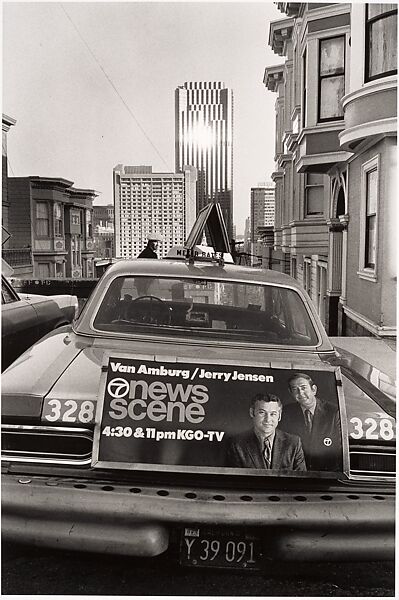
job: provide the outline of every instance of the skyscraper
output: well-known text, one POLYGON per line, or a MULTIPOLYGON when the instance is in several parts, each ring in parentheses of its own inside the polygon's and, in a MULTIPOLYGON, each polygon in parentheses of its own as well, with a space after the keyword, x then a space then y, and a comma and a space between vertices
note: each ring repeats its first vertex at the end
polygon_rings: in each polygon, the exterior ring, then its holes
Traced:
POLYGON ((181 171, 185 165, 191 165, 198 169, 197 191, 197 213, 205 205, 211 201, 220 202, 228 233, 231 239, 233 224, 233 93, 231 89, 226 88, 223 82, 186 82, 175 90, 175 151, 176 171, 181 171))
POLYGON ((251 193, 250 208, 251 212, 250 216, 251 222, 251 254, 256 257, 262 253, 262 237, 260 234, 259 228, 263 228, 267 226, 273 227, 275 218, 275 188, 274 183, 261 183, 256 187, 251 188, 251 193))
POLYGON ((115 249, 117 258, 125 258, 136 257, 145 246, 149 233, 158 233, 164 237, 164 241, 161 245, 159 253, 160 257, 166 254, 172 246, 183 244, 195 220, 196 192, 195 188, 196 178, 196 169, 192 167, 185 167, 181 173, 152 173, 152 166, 124 166, 120 164, 115 167, 113 171, 114 183, 115 227, 115 249))

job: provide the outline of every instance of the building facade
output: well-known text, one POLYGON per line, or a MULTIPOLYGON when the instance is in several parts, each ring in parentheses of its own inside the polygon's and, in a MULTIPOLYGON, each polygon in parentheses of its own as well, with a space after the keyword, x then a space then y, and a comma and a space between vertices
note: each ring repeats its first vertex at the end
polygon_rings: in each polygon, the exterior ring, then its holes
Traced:
POLYGON ((274 183, 265 183, 251 189, 250 208, 251 230, 251 250, 252 260, 251 264, 258 264, 261 259, 263 251, 263 243, 264 239, 263 232, 263 228, 261 234, 261 228, 274 226, 275 200, 275 188, 274 183))
POLYGON ((114 204, 101 205, 95 204, 93 206, 93 226, 94 228, 99 225, 103 227, 109 227, 114 224, 114 204))
POLYGON ((181 171, 187 165, 195 166, 198 172, 196 212, 200 210, 210 202, 220 202, 229 237, 233 238, 233 91, 225 86, 223 82, 186 82, 175 90, 175 167, 177 172, 181 171))
MULTIPOLYGON (((4 114, 2 116, 2 225, 8 233, 9 229, 9 211, 8 188, 8 167, 7 144, 7 135, 11 127, 16 124, 16 120, 4 114)), ((4 247, 8 247, 8 243, 6 240, 4 247)))
POLYGON ((109 204, 107 205, 93 205, 93 229, 94 251, 96 258, 111 258, 115 256, 115 248, 114 244, 115 240, 114 229, 114 204, 109 204))
POLYGON ((59 178, 31 177, 13 177, 8 179, 9 211, 9 229, 11 236, 9 242, 9 253, 14 249, 25 248, 31 250, 33 262, 33 278, 44 279, 53 277, 68 278, 90 278, 94 276, 93 252, 92 203, 97 194, 92 190, 72 188, 73 182, 59 178))
POLYGON ((395 228, 396 168, 397 4, 277 3, 285 17, 270 24, 269 44, 275 52, 285 59, 281 65, 266 68, 264 82, 268 90, 276 93, 276 130, 275 171, 272 177, 276 185, 276 214, 273 265, 299 279, 311 296, 330 335, 394 336, 396 332, 395 313, 395 228))
POLYGON ((152 166, 129 166, 117 165, 113 171, 115 218, 115 252, 117 258, 127 258, 136 257, 146 245, 148 233, 157 233, 163 236, 164 242, 160 244, 158 253, 161 258, 175 245, 183 245, 195 221, 196 214, 196 187, 197 175, 195 167, 186 166, 180 173, 152 173, 152 166))

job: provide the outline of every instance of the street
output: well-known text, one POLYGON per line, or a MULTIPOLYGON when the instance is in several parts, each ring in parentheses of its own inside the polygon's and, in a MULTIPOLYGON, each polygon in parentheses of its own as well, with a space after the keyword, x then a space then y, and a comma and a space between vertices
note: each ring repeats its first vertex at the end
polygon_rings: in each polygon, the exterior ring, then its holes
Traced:
POLYGON ((2 595, 101 595, 232 596, 300 596, 371 597, 394 597, 394 562, 378 563, 271 563, 263 573, 201 570, 180 568, 170 558, 143 559, 80 553, 7 544, 2 546, 2 595))

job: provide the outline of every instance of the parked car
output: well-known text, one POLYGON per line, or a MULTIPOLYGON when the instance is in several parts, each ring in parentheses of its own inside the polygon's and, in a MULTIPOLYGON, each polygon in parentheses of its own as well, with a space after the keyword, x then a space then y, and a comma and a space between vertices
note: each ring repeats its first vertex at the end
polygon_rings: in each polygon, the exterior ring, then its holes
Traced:
POLYGON ((2 526, 4 539, 54 547, 149 557, 173 552, 182 565, 258 569, 269 559, 308 560, 392 560, 394 552, 395 432, 394 401, 351 367, 332 347, 309 297, 294 279, 277 272, 200 259, 122 260, 108 268, 70 331, 52 331, 20 357, 3 375, 2 426, 2 526), (316 404, 308 431, 298 424, 294 412, 310 399, 316 404), (323 416, 316 426, 319 405, 323 404, 323 416), (269 448, 259 446, 268 438, 269 448))
POLYGON ((1 309, 2 325, 2 370, 6 369, 9 365, 29 347, 50 331, 63 325, 70 324, 77 314, 78 300, 75 295, 62 295, 48 296, 17 293, 9 281, 2 275, 1 309))

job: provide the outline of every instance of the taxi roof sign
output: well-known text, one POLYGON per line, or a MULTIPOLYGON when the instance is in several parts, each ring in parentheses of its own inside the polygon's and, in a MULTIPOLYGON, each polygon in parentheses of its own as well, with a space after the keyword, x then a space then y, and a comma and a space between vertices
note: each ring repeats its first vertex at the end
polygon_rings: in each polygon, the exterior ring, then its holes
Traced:
POLYGON ((214 252, 225 254, 230 253, 231 249, 220 203, 209 203, 199 212, 196 220, 183 247, 191 253, 196 245, 200 245, 205 227, 206 226, 214 252))
MULTIPOLYGON (((213 247, 205 245, 196 245, 192 248, 188 250, 185 246, 177 245, 172 247, 164 258, 169 259, 181 259, 185 260, 191 258, 195 260, 208 261, 218 261, 219 257, 213 247)), ((231 253, 223 253, 223 263, 235 264, 234 263, 231 253)))

